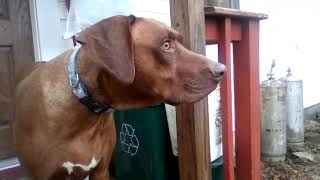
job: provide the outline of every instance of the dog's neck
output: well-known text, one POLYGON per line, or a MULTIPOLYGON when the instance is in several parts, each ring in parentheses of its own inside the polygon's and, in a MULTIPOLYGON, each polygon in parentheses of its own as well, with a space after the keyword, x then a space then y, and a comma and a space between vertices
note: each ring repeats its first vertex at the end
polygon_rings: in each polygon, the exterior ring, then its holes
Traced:
POLYGON ((90 91, 94 98, 95 98, 101 102, 104 102, 110 105, 116 109, 127 109, 133 107, 141 107, 153 104, 155 103, 155 100, 151 98, 146 94, 141 94, 139 90, 135 87, 134 82, 132 84, 128 85, 122 83, 118 80, 110 75, 104 68, 103 66, 90 57, 90 56, 80 49, 77 56, 77 67, 79 76, 84 83, 90 91))
POLYGON ((81 46, 77 45, 74 49, 69 59, 68 66, 69 79, 71 87, 72 87, 74 95, 79 98, 80 102, 84 105, 91 111, 96 113, 100 113, 108 111, 112 111, 111 107, 103 101, 100 101, 96 99, 97 94, 97 90, 99 90, 99 86, 93 83, 98 82, 99 84, 98 78, 99 76, 97 67, 95 67, 95 63, 88 64, 87 60, 88 58, 80 58, 79 51, 81 46), (86 71, 79 72, 79 69, 86 69, 86 71), (96 96, 92 94, 92 91, 95 91, 96 96), (82 59, 82 61, 78 60, 82 59))

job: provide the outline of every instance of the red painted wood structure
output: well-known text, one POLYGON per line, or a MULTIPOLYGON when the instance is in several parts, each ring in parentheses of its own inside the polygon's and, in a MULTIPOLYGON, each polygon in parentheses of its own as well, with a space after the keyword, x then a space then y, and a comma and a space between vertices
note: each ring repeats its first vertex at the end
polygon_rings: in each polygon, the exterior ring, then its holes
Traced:
POLYGON ((234 168, 236 171, 237 180, 259 180, 261 175, 260 170, 260 102, 259 90, 259 21, 267 18, 267 15, 247 12, 232 9, 216 7, 205 7, 205 24, 206 44, 218 44, 218 51, 219 61, 225 64, 228 70, 224 79, 221 84, 221 98, 222 116, 223 160, 224 180, 235 180, 235 175, 234 168), (235 145, 236 163, 234 163, 232 122, 232 110, 231 65, 231 43, 233 43, 234 86, 235 118, 235 145))

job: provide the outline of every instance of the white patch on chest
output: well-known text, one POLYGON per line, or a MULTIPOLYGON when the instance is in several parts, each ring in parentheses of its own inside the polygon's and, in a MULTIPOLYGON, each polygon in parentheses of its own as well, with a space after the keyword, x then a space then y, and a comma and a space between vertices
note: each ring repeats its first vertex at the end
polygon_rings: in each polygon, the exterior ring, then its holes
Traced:
POLYGON ((76 164, 69 161, 63 163, 62 166, 62 167, 66 168, 69 174, 69 175, 73 172, 73 168, 75 167, 79 167, 80 168, 84 171, 87 172, 92 169, 96 167, 99 162, 99 160, 96 160, 95 157, 93 157, 90 163, 91 164, 86 165, 82 164, 76 164))

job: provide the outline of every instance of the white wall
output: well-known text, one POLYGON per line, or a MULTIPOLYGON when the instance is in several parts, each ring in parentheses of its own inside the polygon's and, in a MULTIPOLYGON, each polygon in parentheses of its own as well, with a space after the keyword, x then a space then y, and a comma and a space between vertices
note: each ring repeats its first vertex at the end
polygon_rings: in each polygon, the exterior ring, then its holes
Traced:
POLYGON ((130 0, 135 3, 133 3, 134 8, 134 12, 133 12, 135 15, 145 17, 157 19, 157 20, 165 23, 170 26, 171 25, 170 16, 170 9, 169 0, 130 0))
POLYGON ((295 75, 303 79, 304 87, 304 106, 307 107, 320 102, 320 83, 317 82, 318 77, 320 77, 320 59, 319 55, 320 29, 319 12, 320 2, 315 0, 307 0, 303 1, 291 0, 240 0, 240 7, 247 10, 266 13, 269 15, 269 19, 261 21, 260 36, 260 81, 265 80, 271 64, 272 59, 276 59, 277 66, 275 67, 276 76, 279 77, 284 75, 287 68, 291 67, 295 75))
MULTIPOLYGON (((29 0, 30 2, 34 43, 35 54, 36 60, 43 61, 47 61, 51 59, 62 52, 68 49, 72 48, 73 44, 71 39, 63 39, 66 30, 67 12, 64 0, 52 0, 48 1, 40 0, 29 0)), ((170 25, 170 17, 169 0, 124 0, 120 1, 106 0, 104 1, 109 2, 105 4, 108 8, 107 4, 113 4, 115 5, 111 7, 119 7, 116 11, 110 7, 110 9, 104 9, 106 15, 110 15, 123 14, 123 11, 131 11, 131 13, 137 16, 141 16, 145 17, 154 18, 170 25), (129 2, 132 7, 127 4, 123 4, 123 2, 129 2)), ((78 2, 82 2, 88 4, 86 0, 77 0, 78 2)), ((91 0, 89 4, 93 4, 91 0)), ((103 1, 96 1, 101 3, 103 1)))
POLYGON ((51 59, 62 52, 72 47, 72 40, 69 39, 64 41, 63 36, 65 29, 65 25, 66 21, 67 13, 66 9, 64 5, 64 0, 29 0, 30 4, 31 17, 32 23, 33 37, 35 54, 36 60, 43 61, 47 61, 51 59))

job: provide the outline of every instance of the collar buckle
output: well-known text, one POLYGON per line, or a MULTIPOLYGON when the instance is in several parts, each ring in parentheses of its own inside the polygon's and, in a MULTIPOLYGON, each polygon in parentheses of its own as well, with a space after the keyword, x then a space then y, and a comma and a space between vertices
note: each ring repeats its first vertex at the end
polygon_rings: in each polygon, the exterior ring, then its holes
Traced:
POLYGON ((77 72, 76 65, 77 55, 81 46, 80 44, 73 48, 73 51, 69 59, 68 67, 68 71, 69 83, 72 89, 73 94, 79 99, 80 103, 86 106, 88 110, 97 114, 99 114, 105 112, 112 112, 115 110, 109 105, 99 101, 92 97, 90 93, 84 83, 80 80, 79 75, 77 72))
POLYGON ((74 75, 69 74, 69 81, 70 85, 72 88, 76 88, 77 87, 79 82, 79 78, 78 74, 74 74, 74 75))

